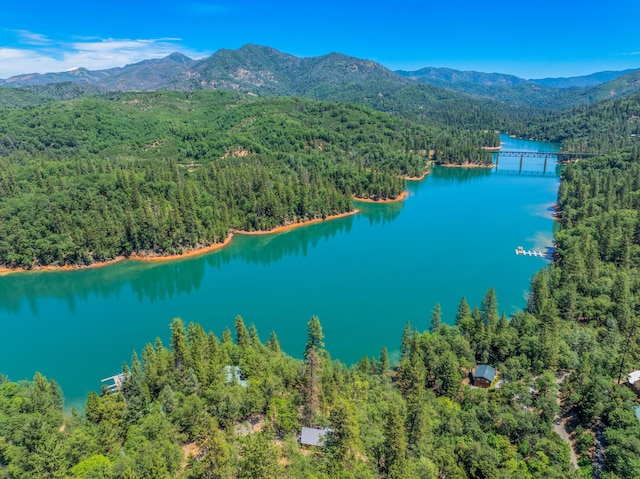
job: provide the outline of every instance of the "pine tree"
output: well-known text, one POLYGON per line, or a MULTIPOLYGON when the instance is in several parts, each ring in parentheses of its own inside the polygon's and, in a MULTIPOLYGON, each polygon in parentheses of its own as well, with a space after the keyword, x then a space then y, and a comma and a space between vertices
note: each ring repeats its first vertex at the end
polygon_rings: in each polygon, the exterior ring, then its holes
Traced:
POLYGON ((248 334, 250 342, 252 346, 252 347, 257 348, 261 346, 261 342, 258 333, 257 329, 254 323, 253 322, 250 326, 248 334))
POLYGON ((404 419, 396 403, 392 402, 386 415, 385 429, 384 434, 384 464, 382 472, 386 473, 388 478, 401 479, 407 477, 407 442, 404 419))
POLYGON ((430 330, 433 334, 433 332, 437 332, 440 326, 441 322, 441 307, 439 303, 436 303, 432 312, 430 324, 431 324, 430 330))
POLYGON ((379 374, 384 376, 388 374, 390 367, 390 361, 388 352, 386 346, 383 346, 381 350, 378 365, 379 374))
POLYGON ((490 287, 485 294, 481 306, 482 318, 485 326, 489 331, 493 332, 495 328, 498 318, 498 306, 496 294, 494 288, 490 287))
POLYGON ((171 345, 173 353, 174 365, 176 371, 180 373, 188 367, 188 351, 187 342, 184 324, 180 318, 174 318, 171 325, 171 345))
POLYGON ((222 335, 222 343, 224 344, 228 344, 232 343, 231 331, 230 331, 229 327, 226 327, 222 335))
POLYGON ((240 315, 237 315, 235 319, 236 343, 238 345, 242 348, 245 348, 249 346, 249 335, 242 318, 240 315))
POLYGON ((281 354, 281 347, 277 336, 275 332, 272 330, 269 338, 266 343, 267 348, 269 349, 273 352, 277 354, 281 354))
POLYGON ((410 348, 411 344, 414 333, 411 328, 410 322, 408 320, 404 328, 401 341, 400 354, 401 352, 401 360, 406 358, 410 353, 410 348))
POLYGON ((308 324, 308 328, 307 335, 308 337, 304 353, 305 359, 313 348, 316 352, 319 355, 324 352, 324 343, 323 341, 324 337, 321 325, 318 316, 312 316, 308 324))
MULTIPOLYGON (((360 431, 356 413, 353 404, 349 401, 345 399, 339 399, 334 406, 334 409, 331 415, 332 429, 328 436, 329 446, 332 458, 330 467, 333 472, 354 471, 356 457, 359 452, 360 444, 360 431)), ((340 475, 329 474, 335 477, 340 475)))

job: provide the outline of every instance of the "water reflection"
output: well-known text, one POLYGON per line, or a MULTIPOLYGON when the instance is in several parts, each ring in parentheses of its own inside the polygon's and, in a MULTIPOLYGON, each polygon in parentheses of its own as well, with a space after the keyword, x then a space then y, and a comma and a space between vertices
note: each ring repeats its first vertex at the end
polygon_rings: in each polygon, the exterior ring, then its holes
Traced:
MULTIPOLYGON (((190 293, 200 289, 207 268, 220 269, 232 262, 238 260, 251 264, 269 265, 287 256, 305 256, 322 241, 329 241, 339 234, 347 234, 351 231, 355 217, 350 216, 343 218, 319 223, 295 229, 285 233, 270 235, 248 236, 237 235, 228 246, 216 252, 183 260, 154 263, 124 261, 107 267, 77 271, 20 273, 0 277, 0 310, 13 314, 19 314, 22 307, 26 305, 36 318, 40 315, 39 300, 48 297, 63 301, 71 315, 75 313, 77 302, 89 300, 92 296, 102 299, 118 299, 126 286, 130 285, 139 302, 148 301, 152 303, 190 293)), ((402 209, 403 203, 359 206, 361 213, 371 224, 386 223, 394 220, 402 209)))
POLYGON ((450 183, 462 183, 481 180, 485 179, 491 175, 494 169, 490 168, 471 168, 445 167, 437 166, 432 168, 432 172, 427 178, 432 177, 439 180, 443 180, 450 183))

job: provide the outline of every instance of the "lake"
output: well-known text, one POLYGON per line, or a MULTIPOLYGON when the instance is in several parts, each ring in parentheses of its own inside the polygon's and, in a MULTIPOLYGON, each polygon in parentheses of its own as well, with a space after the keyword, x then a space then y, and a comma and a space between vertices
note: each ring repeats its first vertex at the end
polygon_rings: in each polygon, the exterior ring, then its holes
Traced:
MULTIPOLYGON (((521 173, 518 158, 500 158, 498 169, 435 168, 422 182, 407 182, 408 198, 402 202, 386 204, 356 203, 359 214, 270 235, 236 236, 226 248, 205 255, 164 263, 125 261, 103 268, 76 271, 23 273, 0 277, 0 371, 14 380, 32 378, 36 370, 59 381, 64 391, 68 406, 83 407, 88 390, 99 390, 101 379, 120 372, 122 363, 158 336, 168 345, 170 321, 178 315, 186 322, 198 322, 219 336, 227 325, 232 329, 236 314, 242 316, 247 326, 254 322, 263 341, 275 330, 286 353, 300 358, 305 347, 307 322, 312 315, 318 315, 324 328, 326 346, 332 357, 350 364, 365 356, 377 356, 384 344, 396 358, 405 322, 426 330, 435 302, 441 303, 444 321, 452 324, 460 297, 465 296, 472 307, 478 306, 487 288, 495 287, 501 311, 511 314, 525 305, 531 275, 547 263, 543 258, 515 256, 515 247, 542 250, 552 245, 553 226, 552 209, 559 188, 558 168, 553 165, 543 174, 544 156, 526 159, 521 173)), ((504 150, 555 151, 558 145, 513 139, 503 135, 504 150)))

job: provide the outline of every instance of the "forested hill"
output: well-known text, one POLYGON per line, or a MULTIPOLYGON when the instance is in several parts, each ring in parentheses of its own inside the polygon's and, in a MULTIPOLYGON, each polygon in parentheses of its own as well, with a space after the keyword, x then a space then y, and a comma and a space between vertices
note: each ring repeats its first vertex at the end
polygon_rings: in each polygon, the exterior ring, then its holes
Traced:
POLYGON ((624 147, 636 144, 640 138, 640 92, 627 97, 605 101, 589 106, 580 107, 561 113, 553 112, 539 118, 523 128, 513 127, 512 132, 523 137, 531 137, 548 141, 561 142, 564 150, 597 153, 609 153, 624 147))
POLYGON ((44 265, 87 264, 137 252, 143 254, 170 254, 222 241, 231 229, 266 230, 276 226, 351 211, 351 197, 394 198, 404 190, 403 176, 421 176, 432 148, 441 155, 478 160, 487 156, 480 146, 497 142, 496 134, 434 130, 360 106, 324 103, 305 99, 269 98, 261 99, 233 93, 203 91, 192 93, 171 92, 116 94, 109 98, 84 98, 27 108, 4 108, 0 121, 0 266, 29 267, 44 265))
POLYGON ((422 83, 453 90, 480 98, 488 98, 516 106, 523 106, 553 110, 565 110, 583 105, 589 105, 604 100, 627 96, 640 90, 640 70, 628 70, 617 72, 600 72, 585 76, 566 78, 552 78, 527 80, 511 75, 470 71, 461 71, 445 68, 424 68, 416 71, 396 71, 399 75, 422 83))
MULTIPOLYGON (((226 90, 255 94, 261 96, 303 96, 315 99, 337 102, 351 102, 432 125, 447 125, 483 129, 503 129, 509 120, 525 124, 538 110, 529 108, 513 108, 488 98, 473 98, 457 92, 419 83, 396 74, 377 63, 337 53, 308 58, 299 58, 268 47, 253 45, 246 45, 236 50, 220 50, 209 57, 195 61, 176 53, 162 59, 146 61, 124 67, 92 72, 82 69, 56 74, 18 76, 0 82, 0 86, 29 87, 31 92, 39 92, 62 99, 72 96, 82 87, 89 91, 154 91, 165 89, 177 91, 226 90), (57 85, 57 96, 50 91, 52 84, 57 85)), ((18 104, 14 94, 0 88, 0 104, 18 104)), ((35 98, 37 104, 42 98, 35 98)))

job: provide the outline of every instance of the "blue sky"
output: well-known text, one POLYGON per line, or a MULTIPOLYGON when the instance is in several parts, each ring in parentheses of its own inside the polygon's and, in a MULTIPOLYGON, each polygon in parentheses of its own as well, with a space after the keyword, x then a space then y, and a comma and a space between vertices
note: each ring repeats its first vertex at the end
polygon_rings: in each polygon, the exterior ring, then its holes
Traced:
POLYGON ((431 0, 387 1, 263 1, 247 0, 202 2, 113 0, 108 2, 70 1, 56 2, 35 0, 19 2, 5 0, 0 7, 0 79, 24 73, 68 70, 77 67, 96 69, 119 66, 180 51, 194 58, 207 56, 222 48, 235 49, 247 43, 267 45, 298 56, 316 56, 335 51, 379 62, 392 69, 416 69, 429 66, 514 74, 526 78, 581 75, 604 70, 618 70, 640 67, 640 4, 639 0, 584 1, 564 0, 510 1, 431 0))

